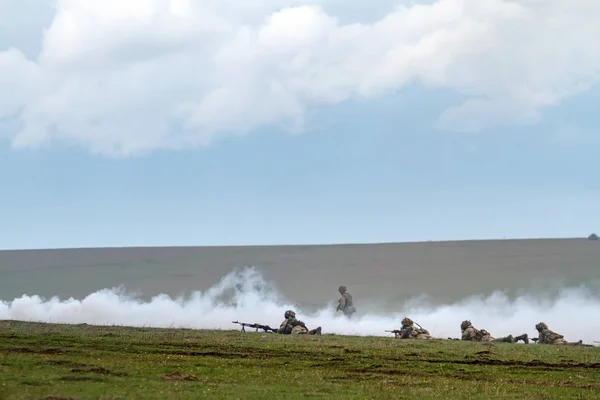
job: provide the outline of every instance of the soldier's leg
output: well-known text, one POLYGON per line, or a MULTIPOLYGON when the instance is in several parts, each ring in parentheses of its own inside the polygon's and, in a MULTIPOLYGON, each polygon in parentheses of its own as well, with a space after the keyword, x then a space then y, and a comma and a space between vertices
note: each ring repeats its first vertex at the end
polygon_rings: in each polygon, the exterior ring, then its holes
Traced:
POLYGON ((510 335, 503 338, 498 338, 493 340, 493 342, 501 342, 510 343, 514 343, 515 341, 514 337, 511 335, 510 335))
POLYGON ((314 329, 309 331, 309 334, 314 335, 321 335, 321 327, 318 327, 314 329))
POLYGON ((308 332, 309 331, 305 328, 299 325, 298 325, 294 327, 291 332, 292 335, 297 334, 307 334, 308 332))
POLYGON ((515 342, 517 342, 521 340, 526 344, 528 344, 529 343, 528 334, 526 333, 519 336, 515 337, 515 342))
POLYGON ((565 344, 570 345, 582 345, 582 340, 578 340, 580 341, 574 343, 566 342, 565 343, 565 344))

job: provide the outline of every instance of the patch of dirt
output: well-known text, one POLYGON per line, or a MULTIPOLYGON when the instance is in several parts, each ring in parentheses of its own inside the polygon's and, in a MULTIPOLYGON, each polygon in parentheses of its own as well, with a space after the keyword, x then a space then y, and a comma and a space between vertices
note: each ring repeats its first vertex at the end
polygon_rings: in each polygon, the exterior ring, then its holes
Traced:
POLYGON ((344 353, 349 353, 353 354, 362 353, 362 351, 360 350, 351 349, 345 348, 344 351, 344 353))
POLYGON ((78 398, 72 397, 51 396, 50 396, 48 396, 40 398, 40 400, 78 400, 78 398))
POLYGON ((33 387, 43 386, 43 384, 38 381, 23 381, 22 384, 28 386, 35 386, 33 387))
POLYGON ((163 380, 176 381, 196 381, 199 379, 195 376, 190 374, 179 372, 173 372, 173 373, 163 376, 163 380))
POLYGON ((353 373, 363 374, 366 373, 371 373, 389 375, 399 375, 404 374, 407 372, 402 370, 381 369, 365 368, 362 368, 358 369, 354 369, 346 370, 353 373))
POLYGON ((105 375, 114 374, 113 372, 107 369, 100 367, 94 367, 87 370, 89 372, 103 374, 105 375))
POLYGON ((44 361, 40 361, 39 364, 52 365, 59 365, 68 367, 73 368, 82 368, 87 366, 87 364, 73 362, 68 360, 48 360, 44 361))
POLYGON ((123 374, 114 372, 102 367, 92 367, 90 368, 82 369, 78 368, 74 368, 69 372, 76 373, 94 373, 98 374, 107 375, 122 376, 123 374))
POLYGON ((61 352, 61 349, 55 348, 42 349, 22 348, 5 348, 1 350, 2 352, 11 353, 22 353, 43 354, 57 354, 61 352))
POLYGON ((102 378, 93 376, 67 376, 60 378, 62 381, 83 382, 102 382, 103 380, 102 378))
POLYGON ((201 352, 197 351, 173 351, 169 354, 180 355, 200 356, 215 357, 232 359, 237 358, 248 358, 250 355, 246 353, 218 352, 218 351, 201 352))
POLYGON ((155 353, 162 354, 177 355, 201 357, 213 357, 229 359, 262 358, 289 358, 297 355, 304 357, 315 358, 315 353, 298 352, 290 351, 285 352, 283 351, 276 351, 260 349, 240 349, 240 352, 234 352, 230 350, 232 349, 219 351, 220 350, 212 351, 197 351, 189 350, 191 351, 164 349, 159 348, 153 351, 155 353))

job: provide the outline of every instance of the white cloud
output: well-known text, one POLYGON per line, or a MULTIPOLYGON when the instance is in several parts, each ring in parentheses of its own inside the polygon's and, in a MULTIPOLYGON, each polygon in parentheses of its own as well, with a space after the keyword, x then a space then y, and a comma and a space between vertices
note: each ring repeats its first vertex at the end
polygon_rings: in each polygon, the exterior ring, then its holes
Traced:
MULTIPOLYGON (((335 104, 353 97, 375 97, 416 80, 427 86, 451 89, 466 96, 466 101, 443 112, 436 124, 440 128, 474 132, 496 123, 531 123, 539 119, 539 111, 589 89, 600 80, 600 47, 593 45, 600 34, 600 2, 593 0, 442 0, 419 4, 403 1, 379 19, 353 22, 339 11, 345 4, 337 0, 201 0, 60 0, 48 29, 40 25, 41 52, 29 60, 16 41, 0 40, 0 99, 0 118, 17 117, 19 129, 8 134, 15 147, 36 146, 59 139, 89 147, 92 151, 110 155, 128 155, 156 149, 208 145, 220 135, 242 135, 264 125, 276 124, 290 130, 301 130, 305 120, 305 107, 314 104, 335 104)), ((0 0, 0 9, 18 15, 14 0, 0 0)), ((16 24, 0 29, 0 35, 15 37, 16 24)), ((33 13, 31 3, 23 3, 33 13)))

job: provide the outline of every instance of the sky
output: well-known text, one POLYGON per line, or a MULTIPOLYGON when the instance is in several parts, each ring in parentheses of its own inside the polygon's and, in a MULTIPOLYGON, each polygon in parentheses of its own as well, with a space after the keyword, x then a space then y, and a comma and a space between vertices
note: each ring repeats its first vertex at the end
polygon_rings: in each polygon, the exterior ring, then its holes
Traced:
POLYGON ((241 2, 230 0, 0 0, 0 222, 0 249, 131 246, 307 244, 554 237, 585 237, 600 230, 599 117, 600 91, 600 47, 593 45, 600 36, 598 0, 368 0, 248 0, 241 2))

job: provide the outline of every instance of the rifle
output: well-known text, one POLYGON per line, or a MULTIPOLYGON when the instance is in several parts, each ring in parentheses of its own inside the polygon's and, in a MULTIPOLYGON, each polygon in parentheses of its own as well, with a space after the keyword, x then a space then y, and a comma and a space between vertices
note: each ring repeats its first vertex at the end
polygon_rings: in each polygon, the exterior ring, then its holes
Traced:
POLYGON ((423 329, 422 326, 418 323, 414 321, 412 322, 417 325, 419 328, 420 329, 424 330, 423 329))
POLYGON ((265 331, 263 332, 268 332, 277 333, 277 329, 271 328, 271 327, 267 325, 263 325, 256 323, 253 324, 236 321, 232 321, 232 323, 243 325, 241 331, 245 332, 245 328, 246 326, 257 329, 256 330, 257 333, 259 329, 261 329, 265 331))
POLYGON ((395 338, 399 338, 401 335, 401 330, 387 330, 384 332, 390 332, 395 334, 395 338))

